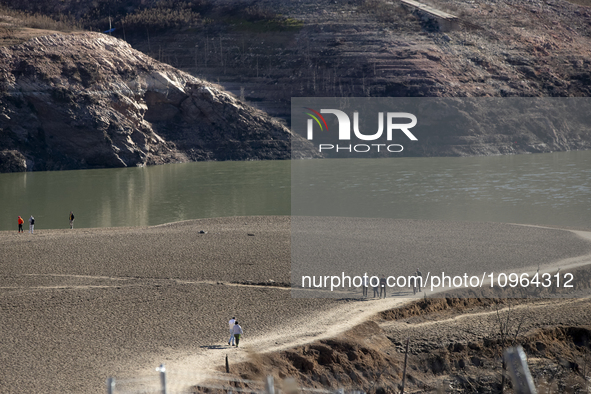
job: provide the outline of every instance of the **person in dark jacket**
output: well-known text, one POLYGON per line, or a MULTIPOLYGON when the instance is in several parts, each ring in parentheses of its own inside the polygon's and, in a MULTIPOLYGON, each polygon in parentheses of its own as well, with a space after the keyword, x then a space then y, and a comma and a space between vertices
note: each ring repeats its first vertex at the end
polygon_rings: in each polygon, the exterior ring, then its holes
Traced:
POLYGON ((73 229, 74 217, 75 219, 73 212, 74 211, 71 211, 69 216, 70 228, 73 229))
POLYGON ((383 294, 383 298, 386 298, 386 291, 387 281, 385 276, 383 274, 380 280, 380 298, 382 298, 382 294, 383 294))

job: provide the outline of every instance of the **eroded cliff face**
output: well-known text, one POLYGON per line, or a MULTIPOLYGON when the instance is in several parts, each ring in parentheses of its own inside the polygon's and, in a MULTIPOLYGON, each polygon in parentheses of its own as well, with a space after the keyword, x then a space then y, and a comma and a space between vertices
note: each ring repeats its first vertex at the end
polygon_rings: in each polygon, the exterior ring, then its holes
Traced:
POLYGON ((0 172, 136 166, 204 160, 238 160, 285 159, 290 157, 290 142, 294 137, 288 129, 262 112, 245 104, 220 88, 153 59, 133 49, 126 42, 98 33, 58 34, 34 38, 20 45, 0 49, 0 172))

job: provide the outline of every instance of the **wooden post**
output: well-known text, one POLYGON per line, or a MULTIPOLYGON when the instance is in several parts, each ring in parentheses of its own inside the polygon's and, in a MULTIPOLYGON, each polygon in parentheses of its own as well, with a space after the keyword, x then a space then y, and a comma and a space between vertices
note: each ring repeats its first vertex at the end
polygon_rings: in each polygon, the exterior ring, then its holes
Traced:
POLYGON ((115 378, 110 377, 110 378, 107 379, 107 394, 112 394, 114 393, 115 383, 115 378))
POLYGON ((158 369, 156 370, 160 372, 161 388, 161 394, 167 394, 167 390, 166 373, 165 365, 163 364, 162 363, 158 369))
POLYGON ((401 392, 401 394, 404 394, 405 384, 406 377, 407 363, 408 354, 409 344, 409 337, 407 337, 406 346, 404 363, 403 376, 401 392))
POLYGON ((536 394, 537 392, 530 372, 527 363, 527 359, 522 347, 518 346, 519 347, 512 347, 505 350, 504 355, 504 363, 506 360, 507 369, 512 381, 515 394, 536 394))
POLYGON ((268 375, 266 379, 265 386, 265 390, 266 394, 275 394, 274 385, 274 380, 273 376, 269 375, 268 375))
POLYGON ((228 356, 226 353, 225 361, 226 373, 227 373, 231 372, 229 370, 229 365, 228 356))

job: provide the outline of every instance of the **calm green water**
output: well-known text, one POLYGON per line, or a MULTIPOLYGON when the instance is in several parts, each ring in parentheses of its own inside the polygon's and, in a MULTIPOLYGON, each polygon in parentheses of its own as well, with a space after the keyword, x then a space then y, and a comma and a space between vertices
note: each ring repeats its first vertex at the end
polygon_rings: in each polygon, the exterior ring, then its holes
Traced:
POLYGON ((283 161, 263 162, 205 162, 134 168, 0 174, 0 230, 17 229, 17 215, 24 217, 28 229, 28 218, 32 213, 36 220, 35 229, 52 228, 69 228, 68 216, 70 211, 75 211, 75 228, 92 227, 133 226, 153 225, 189 219, 226 216, 261 215, 284 215, 290 213, 290 193, 289 162, 283 161))
POLYGON ((17 230, 16 219, 19 214, 26 220, 32 213, 36 219, 36 229, 68 227, 68 214, 72 209, 76 216, 76 227, 144 226, 197 218, 244 215, 290 215, 293 190, 294 214, 341 215, 381 217, 504 222, 591 227, 591 151, 574 152, 529 155, 457 158, 408 158, 384 159, 239 162, 206 162, 158 166, 143 168, 0 174, 0 230, 17 230), (352 201, 356 204, 356 212, 347 211, 352 201), (294 175, 292 188, 291 174, 292 166, 294 175))
POLYGON ((355 160, 343 159, 325 160, 322 165, 311 161, 294 163, 292 175, 294 187, 292 197, 292 214, 316 216, 344 216, 467 221, 486 221, 530 224, 572 226, 591 228, 591 150, 559 153, 483 157, 449 158, 417 158, 374 160, 355 160))

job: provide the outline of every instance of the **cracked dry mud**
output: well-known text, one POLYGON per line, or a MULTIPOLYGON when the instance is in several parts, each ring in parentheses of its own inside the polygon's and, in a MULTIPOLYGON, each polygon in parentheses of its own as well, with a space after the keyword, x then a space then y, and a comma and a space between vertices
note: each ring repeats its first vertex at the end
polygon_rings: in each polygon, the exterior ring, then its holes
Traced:
MULTIPOLYGON (((274 360, 289 359, 290 367, 276 364, 278 373, 293 373, 309 386, 354 384, 370 391, 377 388, 371 375, 386 367, 394 371, 400 371, 398 344, 411 324, 374 320, 378 313, 399 307, 404 300, 393 298, 366 301, 314 299, 294 299, 286 288, 263 284, 289 282, 289 217, 249 217, 198 220, 145 228, 77 229, 73 230, 39 230, 33 235, 2 231, 0 238, 2 337, 0 359, 4 366, 0 373, 0 379, 9 392, 46 392, 101 393, 107 376, 114 376, 122 382, 129 378, 154 376, 154 367, 164 362, 169 370, 186 374, 182 384, 190 386, 203 380, 199 373, 215 372, 229 354, 233 373, 256 377, 268 367, 262 353, 274 360), (339 379, 340 369, 349 368, 345 359, 330 357, 318 364, 313 358, 327 353, 339 355, 339 346, 356 348, 355 378, 339 379), (240 349, 226 347, 227 319, 235 314, 246 331, 240 349), (256 360, 256 369, 240 362, 256 360), (324 341, 317 345, 309 345, 316 340, 324 341)), ((449 344, 466 342, 469 333, 458 332, 445 316, 441 327, 450 327, 440 339, 425 334, 433 329, 427 323, 420 325, 425 349, 442 342, 441 351, 448 352, 449 344)), ((569 232, 554 230, 547 240, 550 244, 556 239, 573 255, 589 254, 589 243, 569 232)), ((560 324, 576 327, 582 324, 572 307, 573 314, 557 313, 561 301, 555 301, 553 327, 560 324)), ((416 385, 434 385, 447 369, 440 372, 415 372, 416 385)), ((419 227, 425 236, 454 224, 433 221, 419 227)), ((474 305, 475 319, 484 319, 481 311, 490 312, 485 305, 474 305)), ((544 230, 517 226, 516 236, 544 230)), ((538 259, 541 255, 532 247, 531 258, 538 259)), ((434 318, 408 316, 409 321, 434 318)), ((450 366, 460 360, 447 355, 450 366)), ((419 358, 418 340, 413 349, 419 358)), ((417 360, 417 369, 428 361, 417 360)), ((461 222, 455 231, 466 229, 461 222)), ((414 221, 397 221, 413 226, 414 221)), ((469 340, 477 342, 483 338, 475 337, 469 340)), ((400 381, 392 378, 392 385, 400 381)))

